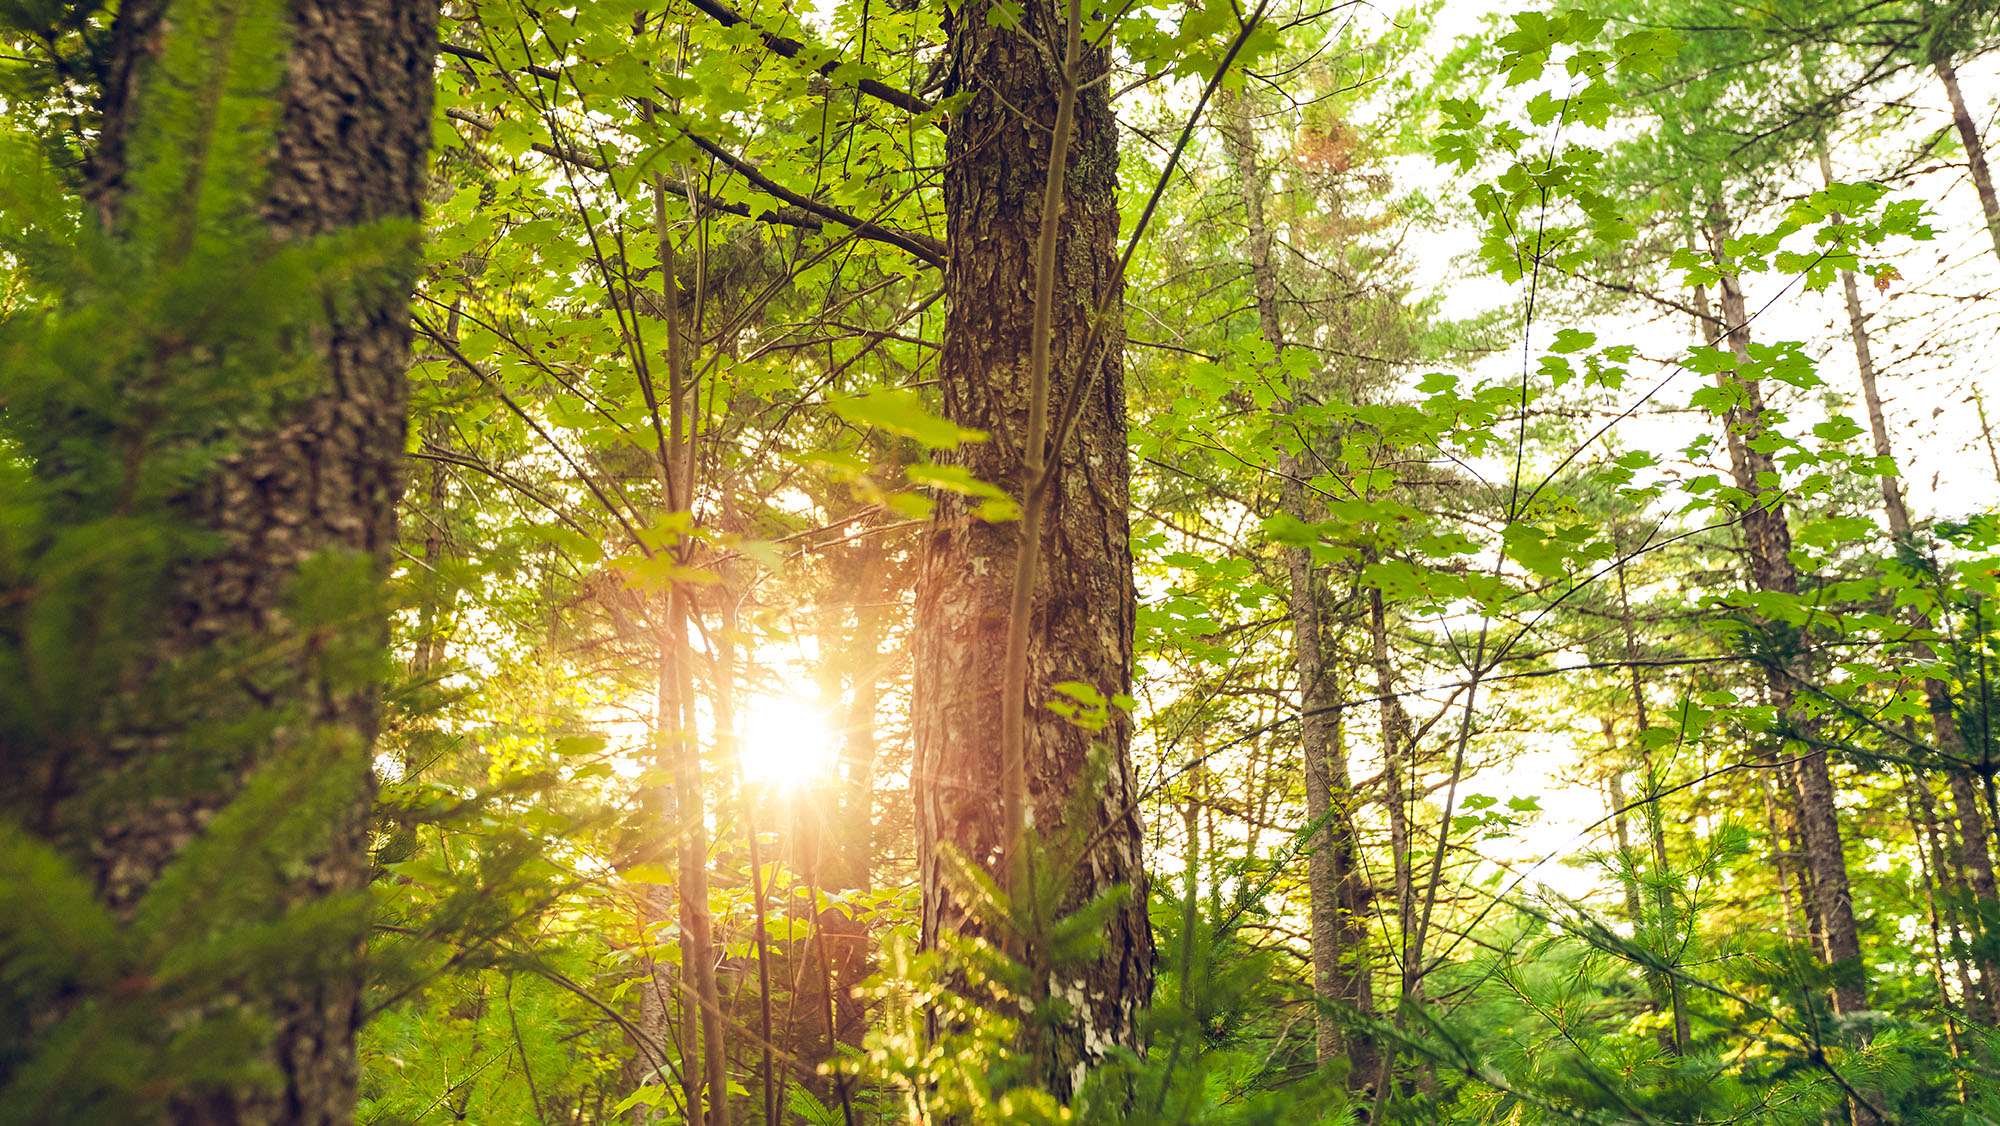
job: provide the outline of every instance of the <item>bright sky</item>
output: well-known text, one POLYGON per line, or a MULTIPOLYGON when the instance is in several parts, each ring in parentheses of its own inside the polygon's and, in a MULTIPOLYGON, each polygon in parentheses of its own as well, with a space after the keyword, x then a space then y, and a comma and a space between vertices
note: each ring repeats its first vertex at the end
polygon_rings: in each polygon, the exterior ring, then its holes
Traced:
MULTIPOLYGON (((1990 411, 1999 403, 2000 323, 1992 309, 1966 303, 1966 295, 1992 295, 2000 285, 2000 273, 1977 201, 1956 151, 1898 193, 1933 201, 1935 241, 1907 245, 1893 260, 1903 277, 1886 295, 1862 285, 1893 444, 1903 469, 1906 495, 1917 518, 1957 516, 1990 505, 2000 472, 1992 462, 1972 394, 1983 391, 1990 411)), ((1607 844, 1609 829, 1588 828, 1608 812, 1601 792, 1575 782, 1579 748, 1566 737, 1556 736, 1473 779, 1474 788, 1499 795, 1538 794, 1544 815, 1513 840, 1488 847, 1487 854, 1516 866, 1607 844)), ((1849 399, 1842 411, 1866 425, 1840 291, 1836 287, 1818 295, 1794 287, 1757 318, 1753 331, 1760 340, 1804 340, 1831 389, 1849 399)), ((1496 279, 1466 277, 1460 257, 1475 243, 1471 231, 1440 231, 1417 256, 1417 268, 1445 295, 1450 313, 1469 316, 1510 294, 1496 279)), ((1682 316, 1663 319, 1640 307, 1610 321, 1585 324, 1604 340, 1632 340, 1646 356, 1667 357, 1686 347, 1693 331, 1682 316)), ((1693 416, 1652 414, 1624 423, 1616 432, 1620 446, 1670 454, 1710 424, 1693 416)), ((1925 130, 1949 125, 1949 109, 1936 82, 1915 78, 1889 95, 1902 104, 1921 107, 1916 121, 1925 130)), ((1959 78, 1969 106, 1985 107, 1989 138, 2000 75, 1991 58, 1963 68, 1959 78)), ((1568 895, 1591 891, 1595 874, 1553 862, 1541 865, 1531 880, 1568 895)), ((1698 377, 1682 374, 1657 400, 1664 408, 1684 407, 1698 377)), ((1914 129, 1883 139, 1860 156, 1882 156, 1911 142, 1914 129)), ((1801 428, 1823 416, 1817 402, 1785 402, 1801 428)), ((1750 284, 1752 309, 1771 299, 1776 285, 1767 277, 1750 284)), ((1877 169, 1851 157, 1835 174, 1864 179, 1877 169)), ((1668 369, 1635 367, 1633 386, 1648 387, 1668 369)), ((1518 355, 1493 357, 1496 370, 1517 370, 1518 355)), ((1552 335, 1556 324, 1537 326, 1538 340, 1552 335)))
MULTIPOLYGON (((1986 389, 2000 409, 2000 387, 1993 386, 2000 327, 1992 312, 1961 300, 1967 294, 1991 294, 2000 280, 1974 197, 1961 167, 1943 160, 1903 190, 1934 202, 1938 240, 1909 249, 1895 261, 1904 278, 1886 295, 1865 289, 1894 439, 1912 508, 1921 516, 1955 515, 1990 502, 1997 479, 1972 401, 1974 389, 1986 389)), ((1599 791, 1578 781, 1579 740, 1595 733, 1551 732, 1512 755, 1504 766, 1469 777, 1462 792, 1538 797, 1543 813, 1513 838, 1483 845, 1487 855, 1517 870, 1532 868, 1528 883, 1575 895, 1594 890, 1594 873, 1545 859, 1605 845, 1607 831, 1590 829, 1607 811, 1599 791)), ((1859 400, 1838 289, 1816 295, 1793 290, 1760 316, 1753 330, 1761 340, 1801 339, 1820 358, 1822 375, 1835 390, 1859 400)), ((1412 246, 1417 287, 1442 293, 1446 314, 1466 317, 1520 298, 1519 291, 1470 267, 1465 258, 1477 239, 1467 226, 1425 232, 1412 246)), ((771 730, 752 736, 745 754, 769 759, 754 772, 787 776, 786 750, 801 750, 817 723, 809 700, 772 697, 752 709, 752 721, 771 730)), ((1692 328, 1679 316, 1663 319, 1647 308, 1632 308, 1602 323, 1584 324, 1603 340, 1635 342, 1644 356, 1671 357, 1686 349, 1692 328)), ((1648 448, 1667 459, 1708 422, 1683 414, 1645 413, 1619 426, 1615 440, 1624 448, 1648 448)), ((1935 82, 1920 74, 1884 96, 1921 109, 1916 118, 1920 131, 1947 125, 1948 113, 1935 82)), ((1442 198, 1461 190, 1462 177, 1445 174, 1421 158, 1402 158, 1393 166, 1402 188, 1442 198)), ((1436 21, 1440 37, 1461 34, 1502 6, 1492 0, 1447 0, 1436 21)), ((1992 114, 2000 78, 1990 59, 1960 72, 1967 102, 1992 114)), ((1911 142, 1911 130, 1859 151, 1844 146, 1839 174, 1860 178, 1876 171, 1867 162, 1911 142)), ((1662 408, 1684 408, 1697 377, 1682 374, 1656 401, 1662 408)), ((809 20, 829 32, 834 0, 812 0, 809 20)), ((1817 420, 1818 403, 1785 403, 1802 426, 1817 420)), ((1637 364, 1631 385, 1646 388, 1667 371, 1637 364)), ((1491 357, 1494 374, 1519 365, 1518 353, 1491 357)), ((1767 280, 1750 292, 1753 309, 1772 295, 1767 280)), ((1544 340, 1559 326, 1548 322, 1533 329, 1544 340)), ((1858 400, 1842 409, 1861 419, 1858 400)), ((1442 39, 1427 55, 1442 54, 1442 39)), ((1357 775, 1374 769, 1358 762, 1357 775)))

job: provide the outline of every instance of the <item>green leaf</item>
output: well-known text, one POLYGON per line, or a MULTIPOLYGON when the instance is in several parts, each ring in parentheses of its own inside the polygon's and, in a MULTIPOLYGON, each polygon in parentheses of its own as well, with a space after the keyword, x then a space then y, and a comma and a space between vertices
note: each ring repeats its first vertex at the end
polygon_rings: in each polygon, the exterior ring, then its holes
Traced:
POLYGON ((851 423, 878 428, 900 436, 909 438, 930 449, 954 449, 967 442, 983 441, 988 437, 984 431, 960 426, 931 412, 916 392, 898 388, 887 388, 862 395, 831 400, 829 405, 835 414, 851 423))
POLYGON ((612 1107, 612 1115, 617 1116, 640 1106, 654 1107, 668 1100, 669 1092, 665 1085, 647 1084, 637 1088, 612 1107))
POLYGON ((1598 337, 1593 333, 1572 328, 1563 328, 1558 331, 1551 347, 1556 353, 1569 354, 1585 350, 1592 346, 1598 337))

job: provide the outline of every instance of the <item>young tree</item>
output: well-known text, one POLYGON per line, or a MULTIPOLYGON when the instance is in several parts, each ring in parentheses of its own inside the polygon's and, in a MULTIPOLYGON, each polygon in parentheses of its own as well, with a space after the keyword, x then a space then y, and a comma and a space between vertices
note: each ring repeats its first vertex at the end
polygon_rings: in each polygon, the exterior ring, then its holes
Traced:
MULTIPOLYGON (((1292 633, 1291 662, 1297 685, 1299 738, 1307 815, 1319 828, 1308 850, 1309 937, 1316 994, 1325 1002, 1372 1016, 1372 987, 1364 909, 1370 894, 1358 860, 1353 810, 1354 801, 1345 749, 1337 739, 1339 684, 1329 659, 1331 610, 1327 579, 1307 544, 1283 547, 1286 607, 1292 633)), ((1220 107, 1219 128, 1235 172, 1247 226, 1252 293, 1259 333, 1281 367, 1287 350, 1275 232, 1266 211, 1272 178, 1262 162, 1252 106, 1242 95, 1230 95, 1220 107)), ((1319 517, 1308 500, 1309 457, 1326 457, 1312 448, 1317 430, 1294 420, 1290 402, 1283 407, 1289 443, 1277 462, 1282 514, 1303 528, 1319 517)), ((1351 1085, 1359 1089, 1373 1082, 1379 1065, 1370 1037, 1344 1035, 1336 1014, 1321 1013, 1317 1022, 1316 1050, 1322 1063, 1345 1057, 1351 1085)), ((1301 386, 1293 395, 1304 399, 1312 390, 1301 386)), ((1338 435, 1326 445, 1338 449, 1338 435)))

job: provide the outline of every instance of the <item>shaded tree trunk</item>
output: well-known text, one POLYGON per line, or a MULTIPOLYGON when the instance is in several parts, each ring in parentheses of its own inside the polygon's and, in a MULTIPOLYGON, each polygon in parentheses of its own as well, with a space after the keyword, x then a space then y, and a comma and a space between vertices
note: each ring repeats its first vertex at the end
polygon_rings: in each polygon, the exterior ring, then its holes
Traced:
MULTIPOLYGON (((1834 1007, 1844 1014, 1866 1007, 1866 981, 1827 754, 1816 741, 1817 725, 1796 706, 1796 695, 1810 675, 1806 639, 1782 630, 1768 640, 1786 650, 1764 661, 1768 688, 1782 724, 1798 734, 1791 770, 1805 867, 1816 916, 1824 930, 1825 957, 1836 972, 1834 1007)), ((1764 430, 1765 411, 1760 380, 1738 377, 1745 401, 1729 410, 1724 426, 1741 440, 1741 456, 1731 447, 1737 486, 1752 498, 1743 513, 1742 526, 1751 584, 1761 592, 1797 595, 1800 588, 1798 571, 1791 558, 1791 533, 1783 501, 1771 494, 1778 476, 1772 454, 1756 440, 1764 430)), ((1722 327, 1739 364, 1748 364, 1750 339, 1748 306, 1735 275, 1725 272, 1720 280, 1722 327)), ((1719 257, 1728 234, 1720 219, 1711 217, 1709 237, 1719 257)))
MULTIPOLYGON (((1906 778, 1906 817, 1917 852, 1923 888, 1934 984, 1939 1012, 1943 1015, 1946 1039, 1952 1060, 1957 1061, 1962 1057, 1959 1027, 1946 977, 1944 945, 1942 939, 1942 918, 1937 897, 1944 878, 1938 866, 1939 856, 1931 845, 1935 837, 1928 837, 1918 811, 1916 792, 1925 785, 1919 776, 1912 774, 1906 778)), ((1962 1068, 1954 1066, 1958 1099, 1962 1106, 1968 1098, 1962 1068)), ((1953 959, 1962 974, 1964 962, 1953 959)), ((1967 985, 1966 996, 1971 996, 1967 985)))
POLYGON ((1768 771, 1760 771, 1757 788, 1764 816, 1764 824, 1786 937, 1788 941, 1797 942, 1804 940, 1794 909, 1795 890, 1800 913, 1809 913, 1806 896, 1801 888, 1795 886, 1789 836, 1779 822, 1781 801, 1777 786, 1768 771))
MULTIPOLYGON (((692 996, 683 998, 684 1012, 698 1009, 700 1055, 706 1098, 704 1121, 710 1126, 727 1126, 730 1110, 727 1083, 727 1042, 717 977, 718 966, 709 893, 709 835, 690 630, 698 612, 690 587, 675 581, 665 593, 659 641, 664 690, 671 692, 672 705, 663 704, 657 752, 662 770, 671 770, 675 795, 675 838, 679 846, 679 896, 683 981, 692 986, 692 996)), ((691 423, 685 405, 694 387, 685 352, 675 246, 663 219, 665 190, 656 184, 656 226, 660 237, 669 362, 669 442, 663 449, 662 480, 669 512, 692 512, 697 461, 691 423)), ((695 1096, 693 1038, 683 1040, 690 1095, 686 1110, 691 1121, 700 1107, 695 1096)), ((669 549, 681 554, 685 565, 690 544, 686 540, 669 549)), ((694 1021, 684 1016, 685 1033, 691 1033, 694 1021)))
MULTIPOLYGON (((1386 605, 1378 587, 1368 590, 1370 655, 1378 700, 1384 770, 1384 805, 1389 826, 1397 920, 1399 981, 1396 1023, 1400 1029, 1408 1007, 1420 1002, 1422 977, 1414 942, 1418 927, 1413 851, 1414 833, 1408 816, 1417 774, 1411 720, 1397 695, 1389 645, 1386 605)), ((1395 1067, 1396 1052, 1386 1049, 1379 1054, 1375 1079, 1375 1105, 1378 1115, 1387 1100, 1395 1067)))
POLYGON ((1969 930, 1962 916, 1971 901, 1964 873, 1947 860, 1953 851, 1947 841, 1948 834, 1941 822, 1933 795, 1924 779, 1918 776, 1909 791, 1924 837, 1919 847, 1926 847, 1939 887, 1945 894, 1943 921, 1951 936, 1950 949, 1963 1007, 1969 1014, 1994 1007, 1994 982, 1988 978, 1974 982, 1971 972, 1969 930))
MULTIPOLYGON (((363 561, 371 583, 386 575, 403 475, 410 294, 418 262, 415 253, 400 253, 328 307, 307 345, 320 367, 309 396, 239 433, 222 459, 175 501, 188 524, 213 534, 217 549, 180 569, 151 662, 160 669, 242 648, 256 675, 216 675, 165 714, 128 716, 142 727, 112 734, 113 749, 80 757, 57 815, 60 837, 87 841, 101 898, 127 915, 170 863, 194 842, 260 766, 276 762, 352 791, 268 908, 272 918, 317 901, 360 894, 367 875, 372 743, 380 720, 376 686, 326 658, 344 646, 380 646, 388 639, 387 611, 373 605, 337 627, 301 627, 290 597, 303 566, 344 555, 363 561), (127 787, 133 771, 159 767, 159 756, 192 754, 219 728, 259 715, 282 716, 229 763, 202 763, 194 786, 136 799, 127 787)), ((420 213, 430 136, 437 5, 403 0, 295 0, 261 207, 262 219, 279 242, 292 242, 381 221, 410 221, 420 213)), ((361 1013, 360 942, 366 921, 357 913, 328 919, 329 955, 306 959, 280 981, 246 977, 231 1002, 272 1031, 258 1058, 274 1082, 233 1076, 173 1103, 172 1121, 334 1124, 352 1119, 356 1081, 354 1039, 361 1013)), ((131 0, 120 6, 110 42, 99 146, 87 168, 89 201, 104 223, 117 230, 126 191, 127 147, 158 55, 169 36, 193 33, 162 0, 131 0)))
MULTIPOLYGON (((1633 845, 1626 812, 1627 796, 1623 788, 1622 769, 1615 765, 1606 775, 1606 792, 1612 813, 1614 836, 1618 850, 1624 907, 1636 941, 1644 943, 1649 933, 1664 934, 1671 921, 1665 917, 1649 918, 1641 884, 1641 856, 1633 845)), ((1671 1023, 1657 1030, 1662 1049, 1677 1054, 1684 1049, 1686 1034, 1685 1020, 1676 993, 1669 987, 1667 975, 1647 968, 1644 974, 1652 1012, 1670 1016, 1671 1023)), ((1601 720, 1607 750, 1615 753, 1617 746, 1615 724, 1608 717, 1601 720)), ((1665 873, 1656 867, 1654 879, 1665 879, 1665 873)))
MULTIPOLYGON (((1616 568, 1623 647, 1633 702, 1634 744, 1647 789, 1644 822, 1653 865, 1655 925, 1664 937, 1678 926, 1675 899, 1669 880, 1672 871, 1665 833, 1662 805, 1658 792, 1662 782, 1655 769, 1653 756, 1645 741, 1645 731, 1652 725, 1640 667, 1640 650, 1623 563, 1616 568)), ((1672 1017, 1671 1048, 1677 1053, 1685 1052, 1691 1043, 1691 1032, 1682 982, 1678 976, 1666 975, 1664 983, 1672 1017)), ((1669 957, 1666 941, 1662 941, 1660 953, 1669 957)))
POLYGON ((794 809, 796 868, 812 889, 805 904, 812 917, 810 938, 793 953, 792 978, 797 1016, 789 1032, 804 1084, 824 1101, 850 1104, 845 1077, 830 1079, 817 1075, 816 1065, 833 1058, 840 1044, 859 1050, 866 1032, 867 1012, 855 990, 873 971, 869 928, 854 906, 836 897, 871 887, 877 747, 876 715, 887 665, 880 651, 889 616, 892 576, 889 557, 880 537, 866 535, 852 543, 828 548, 829 575, 818 613, 820 703, 829 718, 839 717, 839 777, 828 780, 829 794, 820 801, 801 803, 794 809))
MULTIPOLYGON (((1135 604, 1127 516, 1129 475, 1122 377, 1122 301, 1114 251, 1118 228, 1116 137, 1105 82, 1108 51, 1084 47, 1062 198, 1050 346, 1050 403, 1076 402, 1074 432, 1052 459, 1055 476, 1037 543, 1044 578, 1032 593, 1028 655, 1023 753, 1028 818, 1045 841, 1067 832, 1082 846, 1064 902, 1073 907, 1116 885, 1131 888, 1127 902, 1109 923, 1102 956, 1051 984, 1076 1000, 1074 1020, 1052 1033, 1043 1065, 1053 1089, 1067 1091, 1086 1065, 1114 1045, 1138 1045, 1137 1013, 1150 994, 1155 951, 1146 916, 1140 819, 1128 752, 1130 720, 1112 706, 1101 730, 1091 731, 1047 710, 1060 682, 1082 682, 1109 698, 1126 694, 1130 682, 1135 604), (1097 748, 1106 766, 1082 825, 1060 824, 1097 748)), ((981 479, 1017 489, 1032 458, 1022 439, 1030 430, 1030 355, 1036 320, 1031 282, 1062 71, 1048 45, 1065 41, 1064 18, 1051 0, 1011 6, 1019 26, 992 19, 997 4, 969 2, 948 15, 949 93, 966 99, 951 115, 944 182, 949 257, 945 286, 948 309, 939 372, 946 417, 993 436, 959 449, 952 459, 981 479)), ((914 788, 925 943, 945 932, 992 933, 987 922, 974 917, 943 875, 942 850, 949 847, 1002 878, 1007 828, 996 807, 994 786, 1003 775, 1003 662, 1021 523, 985 523, 963 497, 941 497, 923 548, 914 643, 914 788)))

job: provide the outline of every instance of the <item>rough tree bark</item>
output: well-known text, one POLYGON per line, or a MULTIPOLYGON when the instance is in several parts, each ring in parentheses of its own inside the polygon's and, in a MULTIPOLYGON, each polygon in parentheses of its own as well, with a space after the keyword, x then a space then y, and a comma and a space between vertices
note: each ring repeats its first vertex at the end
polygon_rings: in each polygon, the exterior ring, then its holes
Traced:
MULTIPOLYGON (((1051 402, 1082 398, 1067 448, 1059 452, 1040 543, 1043 568, 1032 606, 1024 740, 1028 814, 1045 839, 1053 832, 1096 747, 1105 748, 1108 769, 1087 819, 1066 902, 1076 905, 1116 884, 1133 890, 1110 926, 1101 958, 1051 988, 1072 999, 1077 1019, 1054 1036, 1048 1076, 1060 1091, 1109 1046, 1138 1044, 1137 1013, 1151 993, 1154 952, 1146 917, 1141 828, 1128 752, 1129 721, 1116 707, 1101 732, 1088 731, 1045 709, 1057 683, 1080 680, 1109 697, 1129 689, 1135 604, 1127 516, 1129 471, 1122 378, 1123 313, 1113 245, 1118 232, 1116 137, 1104 81, 1109 52, 1085 46, 1062 204, 1052 328, 1051 402)), ((948 309, 939 374, 947 417, 993 436, 958 450, 954 460, 982 479, 1017 488, 1024 456, 1034 304, 1030 285, 1061 69, 1049 45, 1064 42, 1063 16, 1051 0, 1014 5, 1019 27, 1000 27, 988 2, 967 3, 948 14, 949 92, 968 98, 951 116, 944 183, 949 254, 945 289, 948 309)), ((962 497, 941 497, 923 549, 914 638, 915 795, 925 943, 945 932, 982 933, 943 875, 940 850, 947 846, 998 874, 1006 831, 995 800, 1002 769, 1002 670, 1019 524, 982 522, 962 497)))
MULTIPOLYGON (((1292 626, 1292 664, 1300 698, 1299 727, 1308 820, 1323 827, 1308 848, 1309 941, 1316 997, 1368 1014, 1373 1003, 1364 910, 1369 893, 1357 861, 1347 763, 1336 747, 1335 685, 1325 657, 1326 640, 1317 570, 1308 547, 1285 547, 1287 612, 1292 626)), ((1250 109, 1241 95, 1226 91, 1218 96, 1218 125, 1235 168, 1247 222, 1249 260, 1260 333, 1281 359, 1286 348, 1273 237, 1266 214, 1268 174, 1261 164, 1250 109)), ((1350 1059, 1349 1084, 1359 1089, 1372 1084, 1378 1067, 1373 1042, 1365 1035, 1349 1038, 1331 1015, 1320 1013, 1316 1025, 1316 1053, 1321 1062, 1345 1056, 1350 1059)), ((1306 524, 1313 521, 1304 483, 1309 472, 1300 453, 1286 446, 1279 455, 1280 503, 1285 513, 1306 524)), ((1289 418, 1291 404, 1280 407, 1289 418)))
MULTIPOLYGON (((1824 748, 1812 742, 1817 726, 1797 705, 1798 690, 1811 676, 1803 639, 1787 639, 1788 652, 1774 655, 1765 665, 1768 689, 1782 723, 1805 738, 1794 742, 1791 772, 1803 852, 1802 863, 1810 883, 1814 913, 1824 929, 1824 956, 1839 972, 1833 992, 1836 1011, 1849 1014, 1866 1007, 1866 982, 1836 806, 1836 793, 1824 748)), ((1739 377, 1745 403, 1730 409, 1724 422, 1731 444, 1732 468, 1738 488, 1753 498, 1743 513, 1742 529, 1751 583, 1759 592, 1799 594, 1799 574, 1791 556, 1791 533, 1783 501, 1771 495, 1777 475, 1773 456, 1756 441, 1766 422, 1760 380, 1739 377)), ((1721 328, 1739 364, 1748 363, 1750 342, 1748 305, 1735 275, 1724 273, 1720 281, 1721 328)), ((1711 217, 1709 239, 1718 257, 1726 244, 1727 229, 1719 218, 1711 217)))
MULTIPOLYGON (((257 767, 332 734, 347 749, 323 756, 322 769, 351 773, 354 798, 273 910, 358 891, 366 879, 371 744, 380 710, 374 688, 332 676, 286 610, 291 583, 307 560, 331 552, 359 554, 383 576, 395 537, 395 505, 402 490, 409 330, 408 302, 418 259, 405 254, 329 310, 310 343, 320 365, 318 390, 274 421, 237 436, 230 453, 177 501, 188 522, 215 534, 219 549, 180 569, 155 655, 161 665, 244 644, 257 654, 257 676, 225 679, 175 715, 175 730, 132 731, 129 746, 171 746, 207 725, 281 708, 294 718, 271 732, 244 761, 213 773, 199 790, 170 798, 102 800, 144 755, 109 753, 76 763, 71 801, 59 811, 64 836, 88 835, 100 894, 115 910, 128 911, 257 767)), ((420 212, 430 136, 437 4, 402 0, 293 0, 289 46, 260 214, 276 239, 289 242, 378 221, 414 219, 420 212)), ((168 1114, 176 1122, 337 1124, 353 1114, 362 979, 357 948, 311 977, 245 984, 235 1003, 268 1020, 275 1034, 262 1054, 276 1084, 233 1082, 177 1102, 168 1114)), ((155 57, 176 26, 166 0, 128 0, 119 8, 110 43, 99 146, 87 168, 89 202, 115 231, 125 190, 126 146, 155 57)), ((374 610, 356 634, 386 642, 387 613, 374 610)))

